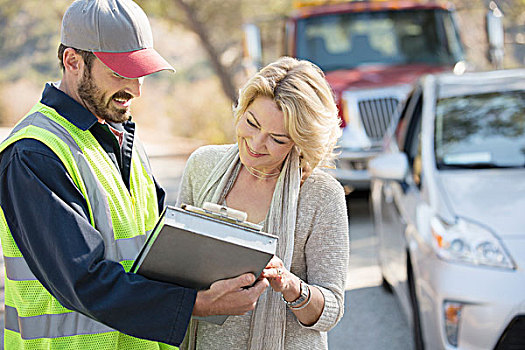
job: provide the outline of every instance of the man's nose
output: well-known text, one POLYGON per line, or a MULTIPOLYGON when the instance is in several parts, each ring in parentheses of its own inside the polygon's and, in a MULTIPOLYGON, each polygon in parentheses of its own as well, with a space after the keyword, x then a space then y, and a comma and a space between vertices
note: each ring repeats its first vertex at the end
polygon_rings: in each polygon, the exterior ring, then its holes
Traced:
POLYGON ((128 85, 127 88, 127 92, 134 96, 136 98, 140 97, 141 95, 141 91, 142 85, 144 81, 144 77, 140 77, 140 78, 133 79, 129 79, 128 85))

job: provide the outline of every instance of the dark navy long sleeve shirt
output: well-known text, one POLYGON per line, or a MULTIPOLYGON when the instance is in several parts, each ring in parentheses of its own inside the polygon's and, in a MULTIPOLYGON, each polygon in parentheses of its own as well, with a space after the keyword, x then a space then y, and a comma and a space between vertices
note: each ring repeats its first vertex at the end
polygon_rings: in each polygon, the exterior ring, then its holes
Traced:
MULTIPOLYGON (((104 259, 104 244, 101 234, 90 224, 87 203, 56 154, 41 142, 31 139, 23 139, 6 148, 0 155, 0 204, 13 237, 32 272, 49 292, 65 307, 83 314, 122 332, 137 337, 177 345, 182 341, 194 306, 197 291, 178 286, 154 281, 132 273, 126 273, 120 263, 104 259)), ((51 84, 47 84, 40 102, 52 108, 80 129, 90 131, 108 154, 119 170, 126 185, 129 189, 130 166, 135 124, 130 121, 120 124, 110 124, 116 129, 123 133, 122 147, 106 125, 98 123, 96 117, 74 100, 51 84)), ((155 181, 159 202, 159 211, 163 206, 165 193, 155 181)))

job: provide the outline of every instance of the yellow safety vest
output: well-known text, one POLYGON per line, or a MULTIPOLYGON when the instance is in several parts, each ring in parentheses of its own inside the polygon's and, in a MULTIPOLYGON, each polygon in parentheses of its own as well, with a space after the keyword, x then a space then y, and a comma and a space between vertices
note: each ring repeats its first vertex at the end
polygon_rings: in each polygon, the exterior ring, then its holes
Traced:
MULTIPOLYGON (((0 146, 0 152, 13 143, 24 138, 35 139, 43 143, 57 155, 87 202, 91 224, 101 233, 105 243, 105 259, 119 262, 128 272, 147 235, 153 228, 159 216, 156 192, 147 157, 138 139, 134 141, 129 192, 126 187, 119 172, 107 154, 89 131, 83 131, 72 124, 47 105, 37 103, 24 119, 17 124, 8 138, 0 146)), ((79 313, 63 307, 43 286, 32 273, 13 239, 3 213, 0 207, 0 233, 6 269, 5 288, 5 325, 4 344, 6 349, 138 349, 163 349, 174 348, 161 343, 136 338, 119 332, 79 313)))

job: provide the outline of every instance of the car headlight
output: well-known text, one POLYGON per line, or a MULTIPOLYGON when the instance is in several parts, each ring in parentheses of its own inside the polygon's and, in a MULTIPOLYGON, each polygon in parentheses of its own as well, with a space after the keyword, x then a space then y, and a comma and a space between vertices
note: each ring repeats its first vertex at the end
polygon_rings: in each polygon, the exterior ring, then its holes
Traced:
POLYGON ((460 218, 455 224, 449 224, 434 216, 431 220, 431 224, 433 247, 436 251, 438 256, 445 260, 453 262, 462 262, 477 265, 513 269, 515 267, 509 255, 506 251, 503 245, 495 235, 484 227, 460 218))

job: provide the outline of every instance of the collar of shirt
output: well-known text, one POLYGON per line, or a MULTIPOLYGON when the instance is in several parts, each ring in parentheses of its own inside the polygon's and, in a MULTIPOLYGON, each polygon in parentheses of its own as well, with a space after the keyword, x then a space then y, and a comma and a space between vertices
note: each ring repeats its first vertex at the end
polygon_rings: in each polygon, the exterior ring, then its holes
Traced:
POLYGON ((122 147, 123 142, 124 138, 124 131, 120 131, 118 130, 110 124, 105 122, 106 121, 100 121, 99 119, 99 123, 104 124, 108 126, 110 131, 111 131, 116 138, 118 142, 120 147, 122 147))
POLYGON ((58 88, 56 83, 47 83, 40 102, 56 110, 62 116, 78 128, 84 131, 89 130, 110 157, 120 172, 125 184, 129 188, 131 165, 131 161, 135 130, 135 123, 130 120, 123 123, 119 123, 105 122, 106 128, 98 120, 94 115, 83 106, 58 88), (113 136, 112 140, 104 136, 108 134, 113 136))
POLYGON ((82 105, 62 91, 57 88, 58 84, 56 83, 47 83, 42 94, 41 103, 54 109, 62 116, 74 125, 84 131, 88 130, 90 128, 98 121, 96 117, 82 105))

